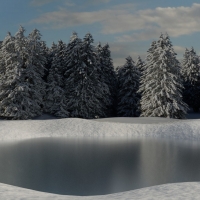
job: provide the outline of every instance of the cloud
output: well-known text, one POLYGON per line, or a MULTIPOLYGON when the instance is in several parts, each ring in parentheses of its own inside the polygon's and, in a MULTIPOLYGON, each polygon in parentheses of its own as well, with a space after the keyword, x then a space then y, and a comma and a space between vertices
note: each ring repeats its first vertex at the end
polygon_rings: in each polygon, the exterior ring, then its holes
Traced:
POLYGON ((33 6, 43 6, 44 5, 52 2, 56 0, 33 0, 29 3, 33 6))
POLYGON ((98 22, 102 22, 100 21, 106 20, 106 16, 103 16, 103 14, 106 14, 106 11, 88 12, 72 12, 63 8, 64 9, 59 9, 59 11, 50 12, 43 14, 39 17, 38 18, 31 21, 31 23, 42 24, 47 24, 51 26, 51 28, 63 28, 80 25, 87 24, 92 24, 98 22))
MULTIPOLYGON (((134 33, 130 35, 124 34, 122 36, 116 37, 117 40, 123 42, 127 42, 141 40, 147 40, 153 38, 162 32, 167 32, 170 36, 175 37, 182 35, 188 35, 200 31, 200 20, 199 22, 200 14, 200 4, 195 3, 190 7, 171 7, 163 8, 159 7, 153 10, 151 9, 137 11, 137 18, 133 19, 131 23, 133 28, 128 27, 128 25, 123 27, 123 30, 129 31, 130 30, 139 30, 139 33, 134 33)), ((113 24, 114 28, 111 31, 120 32, 120 28, 116 28, 113 24)), ((123 23, 119 21, 120 24, 123 23)), ((106 28, 104 31, 106 32, 106 28)))
MULTIPOLYGON (((120 16, 126 13, 128 11, 125 11, 126 9, 121 9, 121 11, 119 6, 115 8, 117 9, 109 9, 97 11, 89 12, 72 12, 64 8, 60 8, 58 11, 50 12, 49 12, 42 14, 37 18, 30 21, 30 23, 42 24, 46 24, 53 29, 59 29, 68 27, 82 25, 87 24, 91 24, 98 23, 96 22, 102 23, 103 26, 107 26, 108 24, 103 25, 105 24, 107 20, 111 18, 114 20, 114 18, 120 15, 120 16)), ((123 4, 123 8, 127 5, 123 4)), ((129 3, 129 7, 130 9, 130 5, 129 3)), ((104 32, 103 29, 102 32, 104 32)))
MULTIPOLYGON (((162 29, 158 28, 157 29, 153 28, 146 28, 146 30, 143 30, 139 32, 131 34, 127 35, 129 34, 124 34, 120 36, 116 36, 115 39, 119 42, 135 42, 135 41, 151 39, 157 40, 162 31, 162 29)), ((170 33, 169 35, 171 36, 170 33)), ((165 33, 164 31, 163 33, 165 33)))
MULTIPOLYGON (((118 34, 122 33, 124 35, 116 37, 116 40, 122 42, 128 42, 142 40, 148 40, 157 37, 161 32, 165 33, 166 32, 172 37, 177 37, 181 35, 186 35, 194 33, 200 31, 200 4, 195 3, 190 7, 168 7, 164 8, 158 7, 154 9, 136 10, 137 5, 128 3, 130 4, 122 4, 114 6, 109 9, 87 12, 72 12, 65 9, 61 9, 57 11, 45 13, 41 15, 37 18, 32 20, 31 23, 41 24, 45 24, 54 29, 58 29, 81 25, 85 25, 89 24, 100 23, 101 25, 101 32, 104 34, 118 34), (129 35, 125 33, 130 32, 129 35)), ((101 2, 106 2, 109 0, 101 0, 101 2)))

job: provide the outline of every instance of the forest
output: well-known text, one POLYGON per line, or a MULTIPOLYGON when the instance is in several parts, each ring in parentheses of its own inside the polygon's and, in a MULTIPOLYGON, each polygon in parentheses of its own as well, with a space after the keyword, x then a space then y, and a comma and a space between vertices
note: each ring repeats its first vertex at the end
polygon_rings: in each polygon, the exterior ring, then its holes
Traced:
POLYGON ((77 33, 73 32, 67 45, 60 39, 57 44, 53 43, 51 47, 47 47, 46 42, 41 40, 41 32, 35 28, 28 36, 24 36, 25 30, 21 25, 19 29, 13 37, 10 31, 0 44, 0 115, 1 119, 9 119, 18 120, 31 119, 44 113, 48 113, 60 118, 80 118, 89 119, 113 117, 164 117, 169 118, 184 119, 189 109, 193 109, 195 112, 199 112, 200 102, 200 59, 193 48, 189 49, 186 48, 181 62, 178 61, 172 43, 168 34, 161 34, 157 41, 153 41, 147 51, 147 55, 144 62, 139 55, 135 62, 130 55, 125 58, 125 62, 123 66, 119 66, 114 69, 110 48, 108 43, 103 45, 99 42, 97 46, 94 46, 94 40, 91 33, 87 33, 82 40, 79 38, 77 33))

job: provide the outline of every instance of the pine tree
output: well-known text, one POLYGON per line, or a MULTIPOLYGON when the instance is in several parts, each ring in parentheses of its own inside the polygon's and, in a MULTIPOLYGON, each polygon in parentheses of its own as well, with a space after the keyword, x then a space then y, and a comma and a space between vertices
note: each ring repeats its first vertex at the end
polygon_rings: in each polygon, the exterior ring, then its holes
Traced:
POLYGON ((64 61, 66 56, 66 44, 61 40, 60 39, 56 48, 53 52, 53 58, 51 63, 51 67, 49 71, 49 74, 47 78, 47 93, 45 103, 46 101, 45 111, 58 117, 65 117, 65 118, 69 116, 69 112, 67 111, 66 102, 66 95, 64 83, 64 69, 65 65, 64 61))
POLYGON ((45 50, 46 63, 45 66, 45 72, 43 78, 43 79, 45 82, 46 84, 47 82, 47 77, 49 76, 49 72, 52 64, 53 58, 55 57, 55 53, 57 48, 57 44, 55 44, 54 41, 49 49, 46 45, 45 50))
POLYGON ((153 41, 151 44, 151 46, 147 52, 146 61, 143 67, 143 71, 140 77, 140 84, 139 88, 140 92, 139 91, 137 92, 141 94, 145 89, 145 84, 142 84, 146 82, 148 78, 147 79, 148 68, 152 65, 153 55, 156 48, 156 41, 153 41))
MULTIPOLYGON (((10 60, 12 60, 16 57, 15 56, 11 57, 15 53, 14 48, 14 39, 15 39, 11 34, 9 31, 7 35, 5 38, 2 42, 0 52, 0 81, 2 81, 4 77, 6 70, 6 65, 10 65, 11 64, 7 62, 10 60)), ((0 87, 2 85, 1 83, 0 87)))
POLYGON ((136 63, 136 67, 139 69, 140 75, 141 76, 144 70, 144 65, 145 65, 140 56, 138 56, 136 63))
POLYGON ((176 58, 176 54, 173 49, 171 42, 168 35, 161 34, 160 39, 155 43, 152 46, 149 50, 146 64, 144 73, 141 79, 141 84, 140 88, 138 92, 141 92, 142 96, 140 103, 141 105, 141 116, 158 117, 181 118, 185 118, 188 108, 187 104, 182 101, 182 94, 183 86, 181 77, 180 72, 180 64, 176 58))
POLYGON ((122 66, 120 70, 117 70, 121 72, 119 73, 118 74, 118 83, 119 81, 118 95, 117 116, 120 117, 135 117, 139 116, 138 110, 139 94, 137 94, 137 92, 139 88, 139 83, 140 73, 134 62, 130 56, 126 58, 126 64, 122 66))
POLYGON ((44 41, 41 41, 41 47, 43 56, 46 58, 46 61, 44 66, 45 68, 43 77, 42 77, 45 83, 47 82, 47 77, 49 73, 49 67, 50 69, 49 65, 50 67, 49 59, 50 49, 49 49, 44 41))
MULTIPOLYGON (((33 86, 28 80, 31 74, 36 72, 31 71, 29 67, 31 56, 30 51, 30 47, 27 39, 24 35, 25 30, 21 25, 19 29, 15 36, 16 37, 12 37, 10 32, 3 42, 3 46, 1 50, 1 54, 3 58, 1 64, 1 68, 3 73, 1 79, 0 89, 1 91, 0 98, 1 116, 11 119, 28 119, 37 116, 39 113, 36 106, 37 102, 37 98, 34 94, 38 91, 33 86)), ((37 81, 37 78, 34 78, 34 81, 37 81)))
MULTIPOLYGON (((142 60, 140 56, 139 55, 136 62, 136 66, 139 70, 139 86, 140 84, 141 76, 144 74, 145 64, 142 60)), ((141 97, 141 93, 137 92, 139 96, 139 100, 140 99, 138 103, 138 113, 141 113, 141 107, 140 103, 141 97)), ((153 46, 153 43, 152 44, 153 46)))
POLYGON ((92 44, 93 42, 93 38, 91 34, 87 33, 84 38, 83 40, 82 47, 82 59, 85 64, 86 64, 88 70, 91 71, 90 77, 94 80, 90 83, 88 82, 89 86, 92 82, 94 83, 90 86, 94 85, 94 91, 96 91, 94 96, 94 104, 93 108, 95 109, 97 114, 94 116, 99 117, 108 117, 107 114, 107 109, 111 107, 112 103, 111 99, 109 97, 111 96, 111 92, 108 85, 107 84, 103 75, 102 74, 102 66, 101 64, 99 55, 96 49, 92 44), (99 102, 97 105, 95 101, 99 102))
POLYGON ((26 80, 29 85, 29 89, 32 91, 31 95, 34 100, 34 104, 32 105, 32 109, 36 116, 42 115, 45 106, 44 101, 46 84, 42 78, 44 75, 46 61, 46 57, 44 55, 44 50, 42 47, 41 35, 39 30, 35 29, 28 35, 28 48, 29 56, 27 60, 26 73, 26 80))
POLYGON ((199 58, 196 54, 196 53, 192 47, 190 51, 186 48, 184 55, 184 58, 182 62, 182 66, 181 73, 184 80, 184 87, 185 87, 183 95, 183 99, 189 106, 193 108, 194 112, 198 112, 199 110, 200 104, 199 100, 200 96, 200 62, 199 58))
POLYGON ((73 34, 67 48, 67 65, 65 75, 66 77, 65 82, 67 94, 67 106, 70 112, 70 116, 73 117, 88 118, 105 117, 105 111, 109 102, 106 97, 109 93, 109 88, 105 83, 101 82, 101 78, 99 74, 100 70, 100 64, 98 58, 97 52, 95 50, 94 46, 92 45, 93 41, 93 37, 90 33, 86 34, 83 41, 79 39, 76 33, 73 34))
POLYGON ((79 113, 75 110, 79 108, 77 103, 80 98, 79 93, 80 95, 81 85, 81 75, 80 68, 82 64, 81 59, 81 55, 80 50, 82 41, 81 40, 78 36, 76 32, 73 32, 73 33, 68 44, 67 43, 66 52, 64 72, 64 86, 66 94, 66 102, 70 117, 78 117, 79 113))
MULTIPOLYGON (((23 99, 20 99, 21 95, 21 86, 20 88, 21 77, 22 65, 20 56, 15 47, 15 37, 11 36, 9 32, 2 44, 1 53, 0 51, 1 57, 1 76, 0 81, 1 79, 0 88, 0 116, 6 118, 4 117, 11 119, 18 119, 23 116, 24 116, 25 119, 27 117, 25 112, 21 109, 21 100, 23 99)), ((18 30, 23 32, 25 31, 23 30, 18 30)))
POLYGON ((145 84, 142 83, 145 83, 148 79, 147 75, 148 71, 147 69, 152 65, 152 64, 151 60, 153 59, 153 55, 156 48, 156 41, 152 41, 151 46, 147 52, 146 61, 145 63, 144 61, 144 64, 142 68, 142 73, 140 73, 139 90, 137 92, 140 96, 140 100, 138 104, 138 111, 141 115, 141 102, 142 92, 146 91, 145 90, 145 84))
POLYGON ((111 95, 107 97, 110 98, 111 104, 107 109, 107 116, 111 117, 115 116, 115 115, 116 99, 117 92, 116 87, 117 79, 113 64, 111 56, 111 52, 110 52, 108 43, 106 44, 102 47, 100 42, 99 42, 96 48, 98 53, 99 58, 101 67, 101 71, 100 72, 102 77, 102 81, 109 87, 110 94, 111 95))

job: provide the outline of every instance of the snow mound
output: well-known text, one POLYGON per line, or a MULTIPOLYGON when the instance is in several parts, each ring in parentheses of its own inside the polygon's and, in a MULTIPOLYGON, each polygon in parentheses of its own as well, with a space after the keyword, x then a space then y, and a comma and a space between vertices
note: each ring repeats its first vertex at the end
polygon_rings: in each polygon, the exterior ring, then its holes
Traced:
POLYGON ((200 183, 194 182, 186 182, 184 183, 179 183, 167 184, 155 186, 134 190, 106 195, 92 196, 77 196, 61 195, 53 194, 42 192, 32 190, 18 187, 0 183, 0 198, 4 200, 23 200, 21 199, 31 200, 35 199, 42 200, 179 200, 177 199, 184 200, 200 200, 200 183))

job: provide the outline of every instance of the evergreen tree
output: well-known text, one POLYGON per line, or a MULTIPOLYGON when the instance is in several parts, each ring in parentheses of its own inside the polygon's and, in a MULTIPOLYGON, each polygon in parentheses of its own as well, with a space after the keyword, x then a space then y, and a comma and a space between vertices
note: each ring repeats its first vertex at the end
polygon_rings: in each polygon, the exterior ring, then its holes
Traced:
POLYGON ((79 39, 76 33, 73 34, 67 48, 67 65, 65 74, 66 78, 65 80, 65 84, 68 89, 66 89, 67 93, 67 106, 70 112, 70 117, 90 118, 101 117, 105 117, 105 111, 107 107, 110 102, 106 98, 109 93, 109 89, 107 85, 103 82, 101 82, 101 78, 99 73, 100 71, 100 65, 97 53, 93 45, 92 46, 93 40, 92 35, 89 33, 84 36, 83 42, 79 39))
MULTIPOLYGON (((20 58, 19 52, 16 51, 15 44, 15 37, 11 36, 10 31, 2 43, 2 47, 0 52, 1 56, 1 62, 0 66, 1 70, 0 95, 0 116, 3 117, 11 119, 18 119, 24 116, 24 119, 27 118, 26 112, 22 110, 21 105, 22 98, 21 93, 21 87, 20 83, 22 67, 21 56, 20 58)), ((23 34, 24 30, 21 29, 17 34, 23 34)))
POLYGON ((193 108, 194 112, 198 112, 199 110, 200 104, 199 100, 200 96, 200 62, 199 58, 196 54, 196 53, 192 47, 190 51, 186 48, 184 55, 184 58, 182 62, 182 66, 181 73, 184 80, 184 87, 185 87, 183 95, 183 99, 189 106, 193 108))
MULTIPOLYGON (((14 38, 10 35, 10 32, 3 42, 3 46, 1 50, 1 54, 3 58, 1 65, 0 63, 2 72, 0 88, 1 92, 0 97, 1 116, 12 119, 28 119, 37 116, 40 112, 41 108, 37 106, 37 95, 34 95, 37 93, 37 89, 34 84, 29 82, 29 79, 33 73, 35 76, 36 74, 35 69, 31 69, 30 61, 32 58, 33 54, 31 54, 31 47, 29 42, 24 35, 25 30, 21 25, 19 29, 14 38)), ((36 86, 38 84, 36 76, 32 78, 36 82, 36 86)))
POLYGON ((47 78, 47 91, 46 102, 45 111, 54 115, 58 117, 67 117, 69 116, 69 112, 67 111, 66 102, 66 95, 64 83, 64 70, 65 65, 64 61, 66 56, 66 45, 61 39, 58 43, 57 47, 53 52, 53 58, 51 63, 51 67, 49 71, 49 74, 47 78))
MULTIPOLYGON (((145 64, 142 60, 140 56, 139 55, 136 62, 136 66, 139 70, 139 83, 140 85, 141 76, 143 75, 145 67, 145 64)), ((141 108, 140 103, 141 97, 141 93, 137 92, 139 96, 139 100, 140 99, 138 103, 138 113, 141 113, 141 108)), ((152 44, 153 46, 153 43, 152 44)))
POLYGON ((144 70, 144 63, 139 55, 136 62, 136 67, 139 69, 140 75, 141 76, 144 70))
POLYGON ((152 46, 149 50, 146 64, 144 73, 141 79, 141 84, 140 88, 138 92, 141 92, 142 96, 140 103, 141 105, 141 116, 158 117, 181 118, 185 118, 188 109, 187 105, 182 100, 182 94, 183 86, 181 77, 180 72, 180 67, 179 63, 176 58, 176 54, 173 49, 171 42, 168 35, 161 34, 160 39, 155 43, 152 46))
POLYGON ((56 44, 53 42, 51 47, 49 49, 46 45, 45 50, 46 63, 45 66, 45 72, 43 78, 43 79, 45 82, 46 84, 47 82, 47 77, 49 76, 49 72, 52 64, 53 58, 55 57, 55 53, 57 48, 57 44, 56 44))
POLYGON ((145 89, 145 84, 142 83, 145 82, 146 82, 147 78, 148 68, 152 65, 153 55, 156 48, 156 41, 153 41, 151 44, 151 46, 147 52, 146 61, 143 67, 143 69, 142 73, 140 77, 140 84, 139 88, 140 92, 139 91, 137 92, 141 94, 145 89))
POLYGON ((28 35, 28 49, 29 55, 27 60, 26 73, 26 80, 29 85, 29 88, 32 92, 32 97, 34 100, 34 104, 32 105, 32 109, 36 116, 42 115, 44 108, 45 105, 44 100, 46 89, 45 91, 46 85, 42 78, 44 75, 46 61, 46 57, 44 55, 44 50, 42 47, 41 35, 39 30, 35 29, 28 35))
POLYGON ((45 68, 43 77, 42 77, 45 83, 47 82, 47 77, 49 73, 50 63, 49 64, 49 59, 50 49, 49 49, 44 41, 41 41, 41 47, 43 56, 46 58, 46 61, 44 66, 45 68))
POLYGON ((118 73, 118 83, 119 81, 118 95, 117 116, 120 117, 135 117, 139 116, 138 110, 139 94, 137 94, 137 92, 139 88, 139 81, 140 73, 134 62, 130 56, 126 58, 126 62, 125 65, 121 67, 120 73, 118 73))
POLYGON ((116 101, 117 90, 116 89, 117 79, 113 64, 111 56, 111 52, 110 52, 108 43, 106 44, 105 44, 102 48, 101 43, 99 43, 96 48, 98 53, 99 58, 100 62, 101 68, 100 74, 101 72, 102 79, 104 82, 109 88, 110 94, 111 95, 106 98, 110 98, 111 104, 107 109, 106 115, 110 117, 112 117, 116 115, 115 113, 116 101))
POLYGON ((78 104, 79 99, 80 101, 80 93, 82 85, 82 75, 80 70, 81 68, 82 63, 83 64, 81 60, 81 47, 82 41, 78 36, 76 32, 73 32, 69 42, 66 49, 65 66, 64 76, 64 80, 66 96, 66 100, 67 108, 70 114, 70 117, 79 117, 78 104))

